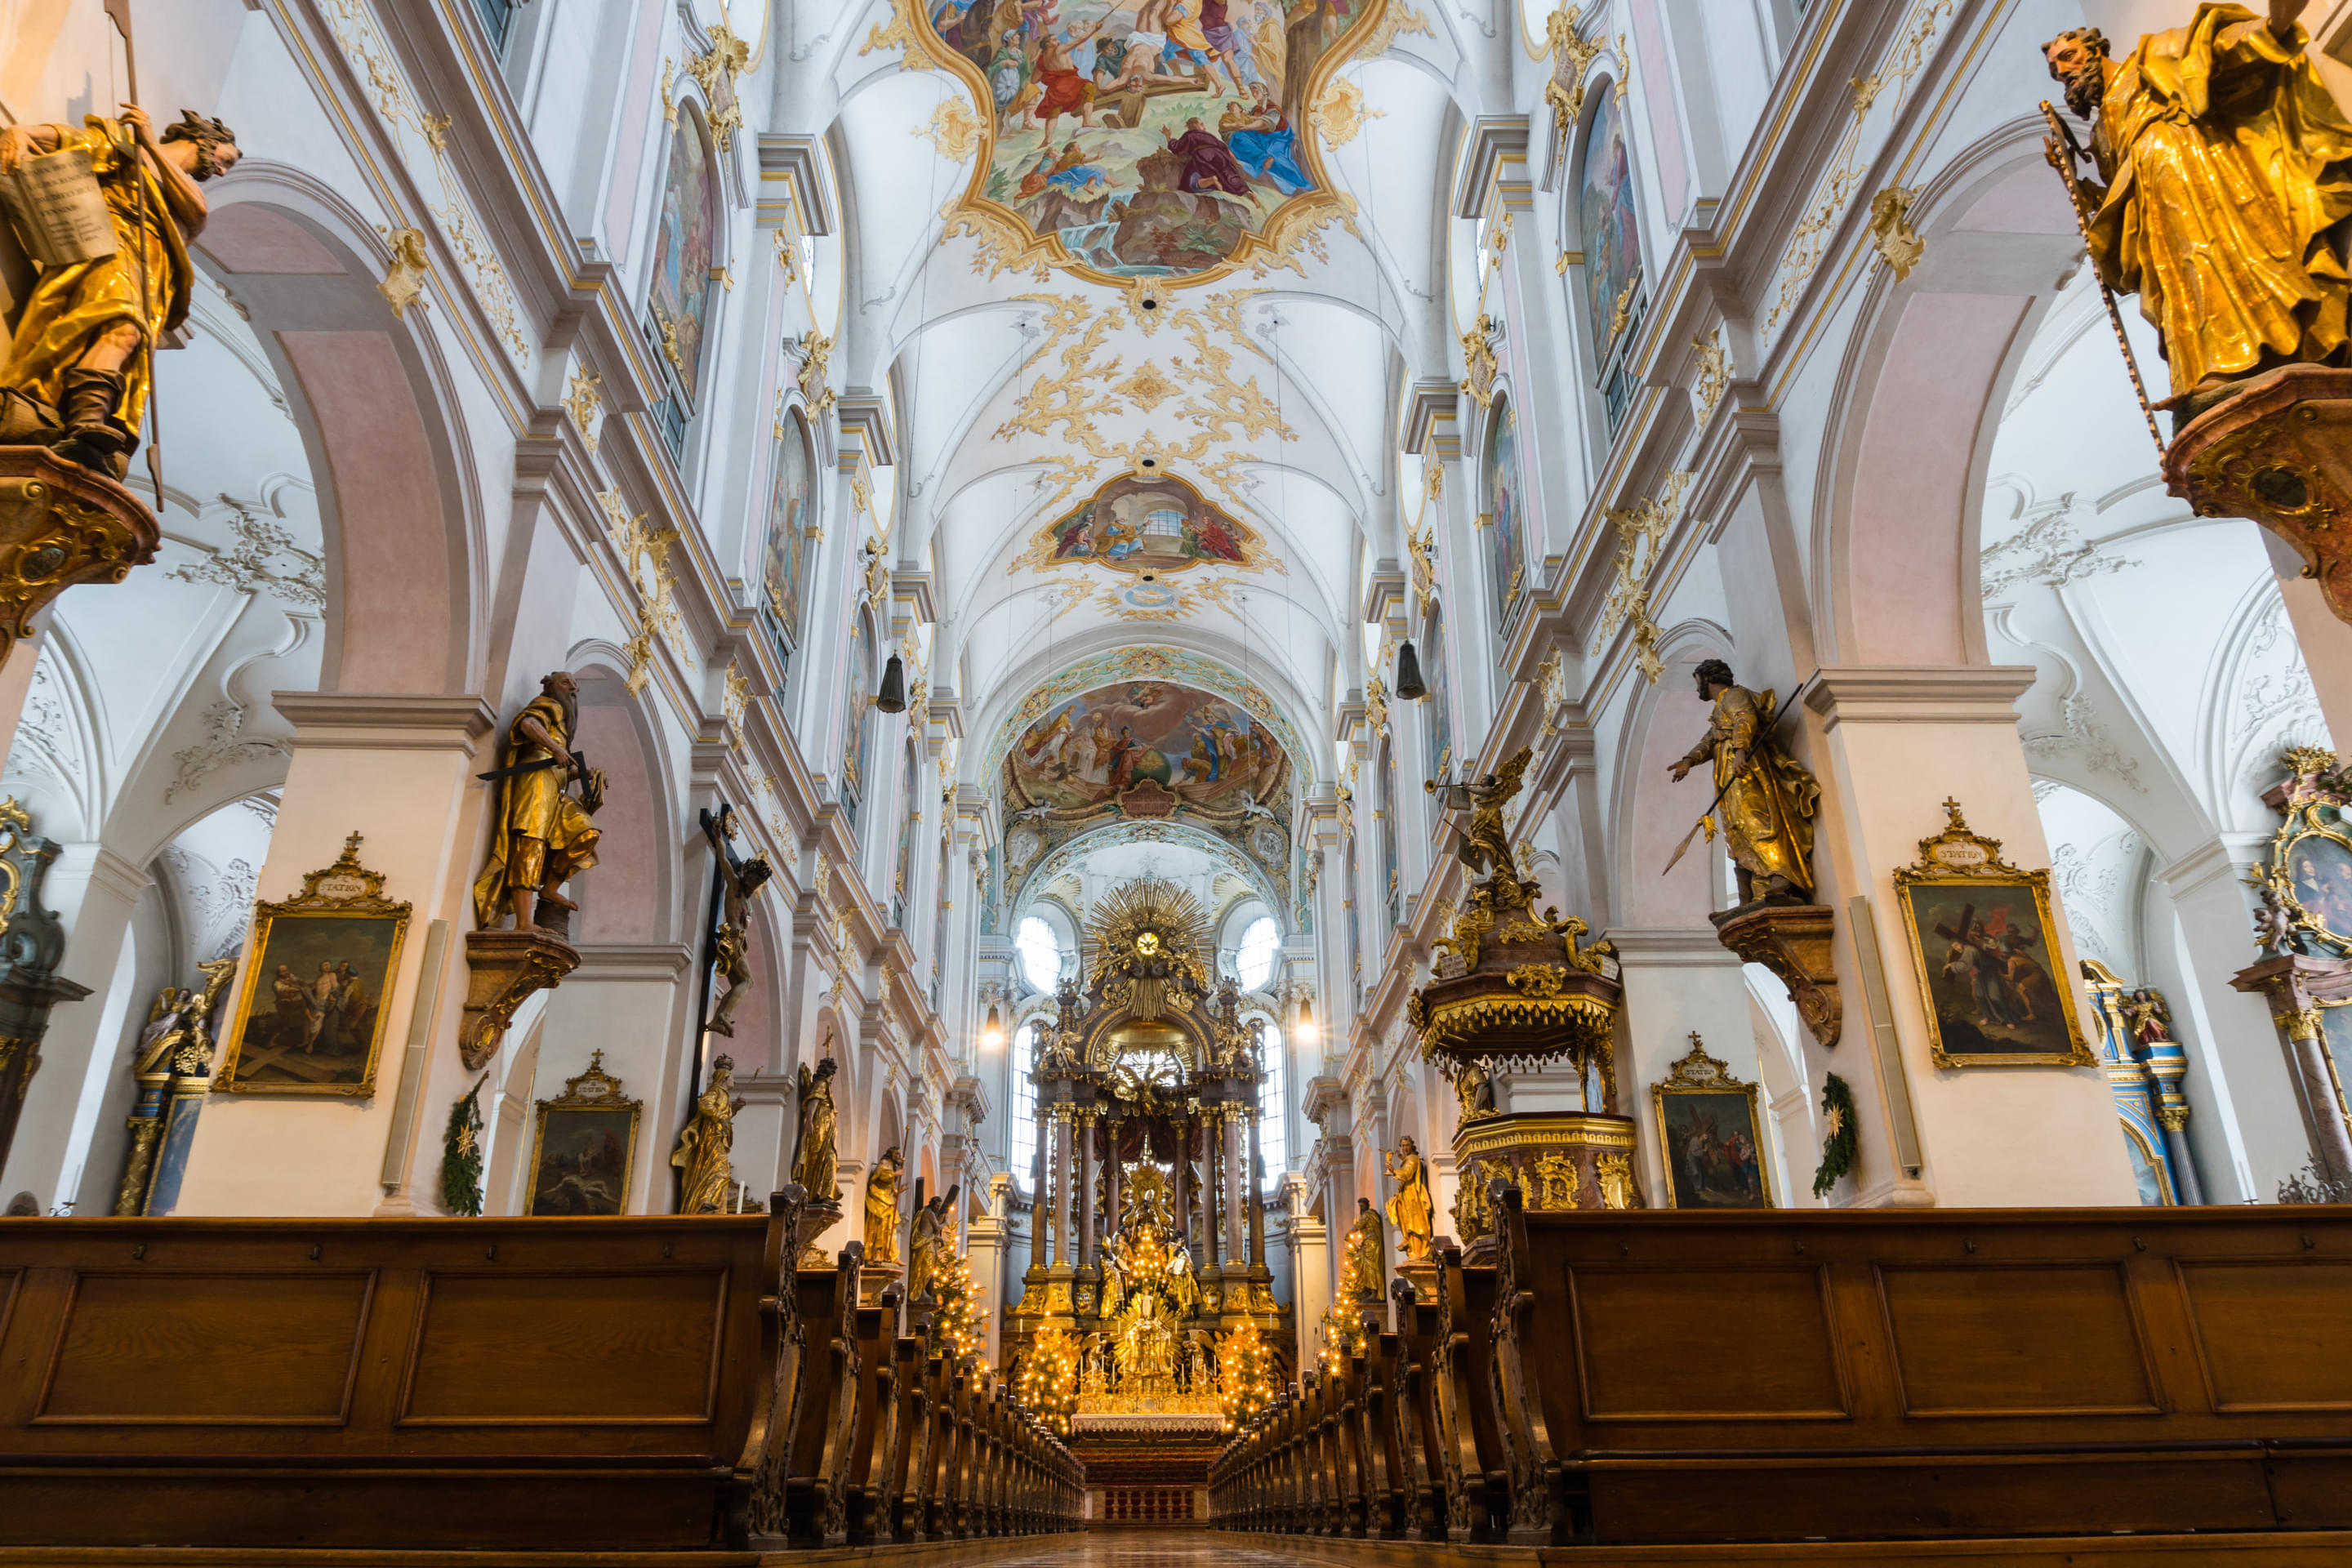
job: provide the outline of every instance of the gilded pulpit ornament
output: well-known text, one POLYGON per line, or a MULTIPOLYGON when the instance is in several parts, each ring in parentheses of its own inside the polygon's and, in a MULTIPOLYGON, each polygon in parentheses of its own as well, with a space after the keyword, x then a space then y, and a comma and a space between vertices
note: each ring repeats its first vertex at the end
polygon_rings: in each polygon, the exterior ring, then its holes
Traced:
POLYGON ((2301 0, 2270 0, 2267 17, 2237 4, 2200 4, 2185 26, 2148 35, 2120 62, 2096 27, 2068 29, 2043 47, 2069 110, 2093 126, 2086 153, 2053 113, 2050 157, 2067 178, 2102 289, 2139 295, 2143 315, 2158 328, 2170 380, 2169 395, 2157 403, 2175 418, 2164 466, 2168 487, 2203 515, 2246 515, 2295 545, 2338 617, 2352 621, 2352 560, 2334 520, 2352 513, 2352 465, 2343 436, 2352 422, 2352 368, 2347 368, 2347 310, 2352 284, 2341 217, 2352 204, 2352 127, 2309 59, 2301 0), (2076 173, 2087 158, 2095 176, 2076 173))
MULTIPOLYGON (((1433 942, 1433 977, 1410 995, 1406 1016, 1423 1053, 1455 1087, 1464 1111, 1454 1132, 1454 1167, 1467 1184, 1509 1181, 1528 1193, 1573 1192, 1586 1206, 1597 1206, 1607 1190, 1627 1204, 1639 1202, 1630 1184, 1611 1188, 1602 1184, 1595 1161, 1633 1148, 1635 1123, 1618 1112, 1613 1037, 1622 993, 1610 944, 1582 945, 1586 922, 1534 907, 1538 883, 1520 875, 1505 817, 1534 753, 1525 746, 1493 774, 1425 786, 1442 793, 1445 810, 1467 816, 1456 829, 1458 857, 1472 876, 1446 937, 1433 942), (1545 1068, 1556 1062, 1570 1069, 1584 1109, 1573 1111, 1496 1111, 1495 1075, 1545 1068)), ((1455 1223, 1466 1231, 1489 1226, 1486 1195, 1475 1193, 1455 1205, 1455 1223)), ((1416 1173, 1422 1224, 1430 1226, 1425 1170, 1416 1173)), ((1462 1238, 1491 1250, 1491 1234, 1462 1238)))
POLYGON ((722 1054, 712 1060, 710 1079, 697 1101, 697 1110, 682 1131, 669 1163, 681 1173, 677 1213, 684 1215, 719 1214, 736 1211, 736 1185, 730 1160, 734 1118, 746 1102, 733 1094, 733 1062, 722 1054))
POLYGON ((604 801, 604 777, 572 748, 578 731, 577 686, 570 673, 559 670, 543 678, 541 692, 510 722, 498 767, 478 776, 497 786, 489 855, 472 891, 479 928, 466 937, 470 984, 460 1031, 460 1052, 468 1070, 481 1070, 495 1054, 516 1010, 531 994, 554 986, 579 963, 570 942, 570 917, 576 906, 561 889, 572 876, 593 866, 599 833, 590 819, 604 801))
POLYGON ((865 1237, 866 1260, 871 1264, 893 1264, 898 1261, 899 1194, 905 1162, 900 1149, 894 1145, 886 1151, 868 1176, 865 1198, 865 1237))

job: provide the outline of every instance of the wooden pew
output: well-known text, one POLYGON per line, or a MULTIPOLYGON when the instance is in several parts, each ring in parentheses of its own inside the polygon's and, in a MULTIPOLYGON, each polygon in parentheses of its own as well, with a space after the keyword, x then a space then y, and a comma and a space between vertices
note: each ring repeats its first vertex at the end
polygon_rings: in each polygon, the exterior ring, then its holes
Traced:
POLYGON ((866 1546, 887 1540, 892 1447, 900 1406, 897 1387, 898 1368, 895 1357, 900 1288, 896 1283, 885 1289, 876 1305, 856 1308, 856 1335, 858 1371, 857 1428, 851 1441, 845 1495, 845 1532, 849 1545, 866 1546))
POLYGON ((790 1204, 775 1217, 473 1220, 0 1219, 0 1542, 47 1545, 189 1544, 508 1549, 742 1547, 774 1437, 788 1425, 795 1373, 777 1373, 797 1339, 794 1307, 775 1289, 793 1243, 790 1204))
POLYGON ((1447 1248, 1439 1255, 1438 1318, 1434 1338, 1436 1411, 1449 1541, 1495 1544, 1505 1540, 1509 1502, 1507 1453, 1493 1403, 1492 1337, 1496 1269, 1488 1267, 1465 1267, 1458 1249, 1447 1248))
MULTIPOLYGON (((1504 1248, 1491 1310, 1514 1541, 1566 1544, 1928 1538, 2347 1528, 2352 1515, 2352 1207, 1882 1212, 1528 1214, 1509 1191, 1496 1212, 1504 1248)), ((1453 1315, 1476 1314, 1476 1290, 1464 1290, 1453 1315)))
POLYGON ((1403 1448, 1402 1480, 1406 1489, 1409 1534, 1423 1541, 1444 1541, 1447 1535, 1444 1456, 1436 1401, 1436 1352, 1440 1313, 1433 1292, 1426 1300, 1405 1281, 1397 1282, 1402 1352, 1405 1361, 1404 1385, 1400 1399, 1400 1439, 1403 1448))
POLYGON ((801 1415, 793 1441, 791 1472, 785 1484, 786 1539, 797 1548, 844 1544, 847 1530, 846 1479, 856 1426, 860 1364, 856 1303, 863 1246, 854 1240, 842 1251, 835 1268, 797 1270, 798 1302, 804 1335, 802 1356, 801 1415))

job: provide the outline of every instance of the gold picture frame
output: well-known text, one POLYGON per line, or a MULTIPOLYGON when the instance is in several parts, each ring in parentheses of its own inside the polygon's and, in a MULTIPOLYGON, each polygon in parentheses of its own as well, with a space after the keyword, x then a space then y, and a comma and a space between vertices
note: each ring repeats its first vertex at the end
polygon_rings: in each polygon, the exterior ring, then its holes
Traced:
POLYGON ((562 1095, 538 1101, 524 1213, 528 1215, 572 1215, 606 1216, 625 1215, 642 1108, 641 1100, 623 1097, 621 1080, 604 1071, 599 1048, 585 1072, 567 1079, 562 1095))
POLYGON ((285 901, 257 901, 253 933, 215 1086, 220 1091, 294 1096, 372 1098, 412 906, 383 896, 383 875, 362 867, 357 856, 362 835, 352 832, 334 865, 305 875, 302 893, 285 901), (271 1006, 257 1016, 254 1002, 268 984, 271 1006))
POLYGON ((1921 988, 1934 1065, 1943 1068, 1996 1066, 2094 1066, 2098 1061, 2081 1029, 2056 940, 2047 869, 2023 870, 2000 858, 2001 842, 1970 832, 1957 799, 1946 799, 1946 832, 1920 840, 1920 862, 1892 874, 1921 988), (1937 936, 1945 949, 1940 962, 1930 960, 1927 935, 1937 936))
POLYGON ((1651 1086, 1668 1206, 1708 1210, 1746 1210, 1776 1208, 1758 1085, 1738 1079, 1724 1062, 1706 1054, 1700 1035, 1691 1033, 1691 1052, 1675 1064, 1666 1079, 1651 1086), (1743 1125, 1722 1131, 1725 1112, 1745 1119, 1743 1125))
POLYGON ((2273 891, 2288 920, 2288 948, 2315 956, 2352 957, 2352 793, 2336 752, 2318 747, 2288 748, 2281 759, 2290 776, 2264 796, 2283 816, 2264 861, 2249 875, 2257 890, 2273 891))

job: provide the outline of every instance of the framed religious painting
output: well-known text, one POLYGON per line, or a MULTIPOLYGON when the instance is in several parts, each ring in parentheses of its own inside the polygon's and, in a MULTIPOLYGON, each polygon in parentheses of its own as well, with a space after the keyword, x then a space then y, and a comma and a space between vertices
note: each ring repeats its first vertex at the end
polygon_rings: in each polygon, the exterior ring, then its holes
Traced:
POLYGON ((2290 748, 2282 759, 2291 776, 2263 797, 2283 815, 2263 864, 2252 876, 2278 929, 2273 949, 2317 957, 2352 957, 2352 770, 2343 769, 2334 752, 2319 748, 2290 748))
POLYGON ((1689 1055, 1675 1063, 1667 1078, 1651 1087, 1669 1205, 1684 1209, 1738 1210, 1772 1208, 1773 1200, 1757 1086, 1731 1076, 1727 1064, 1706 1054, 1699 1036, 1693 1032, 1689 1055))
POLYGON ((1921 840, 1919 863, 1895 871, 1894 879, 1921 984, 1934 1063, 1940 1068, 2095 1065, 2097 1059, 2081 1031, 2058 954, 2046 870, 2024 871, 2000 858, 2000 842, 1970 832, 1957 800, 1946 800, 1948 826, 1943 834, 1921 840))
POLYGON ((602 1069, 602 1050, 596 1050, 586 1071, 567 1079, 562 1095, 539 1101, 525 1212, 529 1215, 615 1215, 625 1213, 642 1103, 623 1096, 621 1082, 602 1069))
POLYGON ((383 897, 383 875, 365 868, 357 858, 362 837, 354 832, 334 865, 305 876, 301 895, 281 902, 258 902, 245 973, 231 1017, 215 1089, 233 1092, 372 1097, 411 905, 383 897))

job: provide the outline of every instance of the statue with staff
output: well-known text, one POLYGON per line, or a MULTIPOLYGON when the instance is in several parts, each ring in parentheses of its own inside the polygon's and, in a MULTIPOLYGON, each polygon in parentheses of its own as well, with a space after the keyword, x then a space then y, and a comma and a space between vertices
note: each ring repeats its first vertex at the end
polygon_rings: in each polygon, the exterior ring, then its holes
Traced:
POLYGON ((2153 405, 2174 413, 2176 431, 2263 373, 2289 364, 2347 365, 2347 272, 2344 221, 2352 215, 2352 127, 2311 64, 2299 18, 2309 0, 2269 0, 2264 16, 2241 4, 2200 3, 2185 26, 2148 35, 2121 61, 2096 27, 2069 28, 2042 46, 2046 62, 2070 111, 2091 125, 2087 151, 2047 103, 2050 160, 2066 178, 2102 289, 2139 295, 2143 315, 2159 330, 2171 394, 2153 405))
POLYGON ((1776 727, 1781 711, 1771 690, 1759 693, 1738 685, 1727 662, 1710 658, 1693 672, 1699 697, 1712 705, 1708 730, 1688 752, 1669 765, 1670 776, 1678 783, 1696 766, 1711 764, 1717 796, 1666 864, 1669 872, 1701 830, 1711 837, 1718 825, 1737 872, 1742 905, 1767 899, 1780 903, 1804 903, 1816 885, 1810 867, 1821 788, 1814 777, 1788 753, 1776 727))

